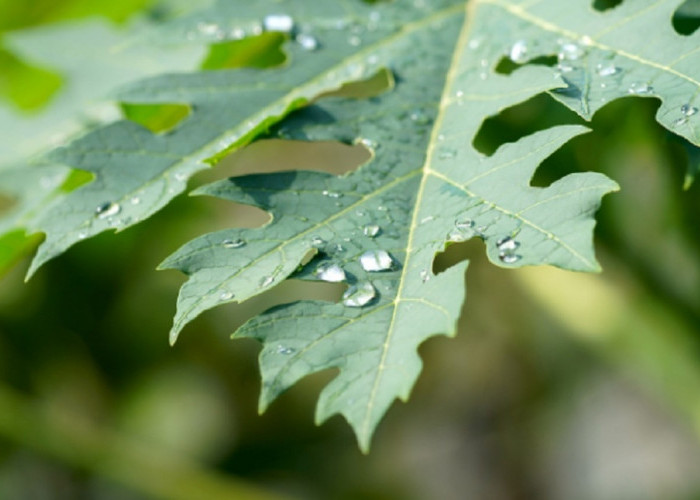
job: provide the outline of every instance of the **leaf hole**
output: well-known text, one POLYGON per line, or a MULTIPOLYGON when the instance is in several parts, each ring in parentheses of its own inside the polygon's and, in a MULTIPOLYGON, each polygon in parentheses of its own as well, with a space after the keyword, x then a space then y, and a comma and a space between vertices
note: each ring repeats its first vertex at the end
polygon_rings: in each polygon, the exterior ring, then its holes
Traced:
POLYGON ((501 111, 498 115, 489 117, 482 125, 473 142, 474 147, 480 152, 489 156, 493 155, 503 144, 515 142, 521 138, 536 132, 564 124, 582 124, 583 122, 575 113, 559 103, 547 94, 543 93, 534 97, 529 100, 501 111))
POLYGON ((442 273, 462 261, 469 260, 469 261, 482 259, 486 252, 486 246, 484 240, 479 237, 475 236, 466 241, 457 243, 447 242, 443 251, 437 253, 433 261, 432 270, 435 275, 442 273))
POLYGON ((208 53, 201 64, 201 70, 217 70, 247 67, 252 68, 270 68, 284 64, 288 57, 281 48, 287 38, 284 34, 277 32, 265 32, 259 35, 245 38, 240 40, 228 41, 210 45, 208 53))
POLYGON ((700 0, 687 0, 682 4, 681 4, 675 12, 672 21, 673 26, 677 33, 687 36, 695 33, 700 27, 700 0))
POLYGON ((371 153, 361 144, 346 144, 336 141, 293 140, 271 138, 257 141, 237 151, 230 155, 217 165, 216 171, 212 172, 218 180, 222 175, 222 167, 224 175, 228 172, 232 175, 238 176, 251 173, 265 173, 296 170, 312 170, 325 172, 337 175, 342 175, 354 170, 371 159, 371 153))
POLYGON ((530 60, 523 64, 519 64, 515 62, 509 57, 503 56, 495 68, 495 72, 500 74, 509 75, 519 68, 525 65, 537 65, 541 66, 554 67, 558 61, 556 55, 551 55, 549 56, 541 56, 530 60))
POLYGON ((624 0, 594 0, 593 5, 592 3, 594 9, 602 12, 613 9, 619 6, 624 0))
POLYGON ((154 133, 165 133, 174 129, 188 117, 191 111, 190 106, 181 104, 144 104, 122 103, 120 104, 124 117, 141 125, 154 133))
POLYGON ((339 89, 319 95, 315 100, 331 97, 338 97, 358 99, 364 99, 378 96, 392 89, 395 84, 394 76, 392 72, 383 68, 367 79, 344 83, 339 89))

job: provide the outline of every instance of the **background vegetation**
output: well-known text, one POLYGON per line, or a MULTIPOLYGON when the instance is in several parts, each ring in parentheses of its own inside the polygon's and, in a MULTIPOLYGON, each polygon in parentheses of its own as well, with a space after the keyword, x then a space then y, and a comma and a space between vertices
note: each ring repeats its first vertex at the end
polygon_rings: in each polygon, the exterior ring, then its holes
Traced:
MULTIPOLYGON (((429 340, 420 350, 426 366, 409 404, 394 406, 378 430, 371 455, 361 456, 349 429, 337 417, 319 429, 311 424, 317 391, 334 373, 312 376, 287 393, 263 417, 256 414, 259 385, 255 342, 228 340, 237 325, 271 305, 300 297, 337 297, 337 288, 290 282, 243 305, 217 308, 191 323, 174 349, 166 343, 181 274, 153 271, 160 261, 184 242, 204 232, 237 225, 255 227, 266 219, 260 211, 210 199, 182 197, 145 223, 118 235, 106 233, 80 244, 44 267, 28 284, 22 283, 28 260, 11 267, 0 280, 0 499, 270 498, 365 499, 700 499, 700 218, 700 186, 683 189, 687 153, 652 119, 658 102, 631 97, 606 106, 594 119, 593 132, 568 143, 539 169, 535 183, 545 184, 571 171, 602 171, 620 183, 623 192, 606 197, 599 215, 597 246, 604 273, 587 276, 548 269, 501 270, 486 262, 481 242, 453 245, 439 260, 438 267, 470 257, 468 297, 458 338, 429 340)), ((261 168, 323 168, 331 158, 339 172, 361 163, 364 151, 331 144, 316 146, 266 140, 231 156, 214 170, 195 177, 190 186, 261 168)), ((136 10, 158 19, 181 8, 172 1, 166 9, 143 0, 122 1, 0 2, 0 31, 98 15, 123 24, 136 10)), ((18 115, 38 113, 62 84, 49 68, 36 68, 0 48, 0 104, 18 115)), ((538 97, 484 124, 478 143, 485 151, 535 129, 578 119, 548 97, 538 97)))

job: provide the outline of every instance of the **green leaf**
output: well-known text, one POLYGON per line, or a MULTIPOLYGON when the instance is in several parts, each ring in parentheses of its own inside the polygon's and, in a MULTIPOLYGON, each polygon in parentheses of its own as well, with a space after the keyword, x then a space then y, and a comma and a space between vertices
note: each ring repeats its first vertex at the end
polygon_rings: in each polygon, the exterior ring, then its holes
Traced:
MULTIPOLYGON (((156 134, 130 121, 121 121, 97 129, 67 146, 54 151, 49 157, 52 161, 95 173, 95 181, 54 202, 33 228, 47 234, 29 270, 29 276, 42 264, 81 240, 109 229, 122 230, 152 215, 185 189, 188 178, 213 163, 221 156, 245 144, 289 112, 302 106, 320 94, 337 88, 347 81, 365 78, 377 72, 390 58, 407 34, 418 30, 431 19, 445 17, 456 9, 437 9, 451 3, 444 0, 429 9, 414 9, 403 13, 392 22, 380 23, 370 18, 375 10, 361 2, 346 0, 317 7, 302 3, 290 4, 288 13, 298 25, 310 29, 323 50, 315 50, 296 38, 284 46, 293 64, 269 70, 241 69, 163 75, 125 86, 118 94, 118 100, 132 104, 182 104, 192 108, 188 118, 167 134, 156 134), (361 38, 354 34, 357 27, 368 23, 375 28, 361 38)), ((176 23, 168 40, 219 40, 226 37, 239 38, 245 33, 258 34, 262 28, 263 12, 278 4, 274 2, 256 2, 252 8, 248 2, 220 2, 214 9, 176 23), (251 20, 240 15, 241 11, 251 13, 251 20)))
MULTIPOLYGON (((440 334, 453 335, 463 299, 464 262, 435 276, 432 270, 434 255, 450 243, 477 237, 484 239, 490 260, 501 267, 544 264, 589 271, 597 270, 592 243, 593 215, 603 194, 617 189, 616 184, 599 173, 573 174, 545 188, 529 187, 529 180, 539 164, 562 145, 587 129, 577 126, 563 126, 540 132, 503 147, 487 158, 471 146, 484 118, 539 93, 565 85, 547 68, 527 66, 506 77, 490 72, 487 80, 481 79, 483 54, 469 49, 466 40, 470 28, 460 12, 441 18, 427 19, 422 28, 404 36, 389 61, 397 81, 394 91, 368 101, 340 100, 324 101, 285 120, 281 126, 286 137, 363 143, 373 151, 372 161, 342 178, 312 171, 236 177, 202 188, 199 192, 261 208, 271 213, 272 221, 261 229, 232 229, 206 235, 185 245, 161 266, 180 269, 190 277, 181 290, 171 340, 175 339, 182 326, 201 312, 222 303, 245 300, 291 277, 309 280, 346 281, 350 286, 342 303, 305 301, 279 306, 246 323, 234 336, 256 338, 265 343, 260 359, 263 382, 260 409, 305 375, 333 367, 340 372, 321 393, 316 415, 318 423, 335 414, 342 414, 354 429, 365 452, 377 424, 395 398, 406 400, 422 366, 416 348, 427 338, 440 334), (309 264, 303 265, 310 251, 317 254, 309 264), (457 42, 455 53, 444 50, 457 42)), ((498 60, 500 44, 495 39, 492 47, 498 60)))

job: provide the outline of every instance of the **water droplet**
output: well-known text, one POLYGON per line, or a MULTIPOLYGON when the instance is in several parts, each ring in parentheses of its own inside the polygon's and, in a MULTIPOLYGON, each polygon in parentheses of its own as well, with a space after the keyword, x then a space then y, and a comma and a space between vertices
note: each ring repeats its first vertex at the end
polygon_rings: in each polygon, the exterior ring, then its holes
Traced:
POLYGON ((443 141, 445 138, 444 134, 439 134, 437 137, 437 141, 443 141))
POLYGON ((375 149, 378 145, 378 143, 377 142, 370 139, 365 138, 361 138, 359 142, 366 147, 371 149, 375 149))
POLYGON ((463 97, 464 95, 464 91, 460 90, 458 90, 455 94, 455 95, 458 99, 463 97))
POLYGON ((565 60, 574 61, 579 59, 585 54, 585 50, 581 47, 575 43, 570 42, 566 42, 561 45, 560 51, 558 55, 558 60, 565 60))
POLYGON ((686 124, 688 122, 688 118, 686 117, 682 117, 673 121, 673 126, 675 127, 686 124))
POLYGON ((360 258, 360 262, 364 270, 370 272, 374 272, 390 270, 392 269, 394 262, 389 253, 384 250, 378 249, 380 250, 369 250, 363 253, 360 258))
POLYGON ((423 270, 420 272, 420 276, 423 283, 425 283, 430 280, 430 272, 427 270, 423 270))
POLYGON ((516 63, 524 63, 527 59, 527 54, 528 50, 527 43, 523 40, 519 40, 513 44, 509 52, 509 56, 512 61, 516 63))
POLYGON ((182 172, 177 172, 174 177, 175 177, 176 180, 181 182, 186 180, 187 178, 187 174, 182 172))
POLYGON ((339 243, 335 245, 335 250, 337 253, 341 253, 345 252, 345 249, 342 244, 339 243))
POLYGON ((341 282, 346 279, 346 275, 344 271, 338 264, 332 263, 326 263, 322 264, 316 269, 315 274, 318 278, 324 281, 331 282, 341 282))
POLYGON ((264 278, 260 281, 260 287, 263 288, 267 287, 273 283, 274 279, 274 277, 273 276, 269 276, 264 278))
POLYGON ((431 121, 430 117, 421 111, 419 110, 418 110, 411 113, 410 118, 412 121, 420 125, 425 125, 431 123, 431 121))
POLYGON ((350 307, 361 307, 367 304, 376 297, 376 290, 372 284, 368 282, 362 282, 357 284, 350 286, 343 295, 343 304, 350 307))
POLYGON ((308 51, 313 51, 318 49, 319 45, 318 40, 313 36, 309 34, 301 33, 296 36, 296 42, 304 49, 308 51))
POLYGON ((653 87, 646 83, 632 83, 628 89, 628 94, 634 94, 638 95, 643 94, 648 94, 653 92, 653 87))
POLYGON ((269 31, 282 32, 287 33, 291 32, 294 26, 294 22, 292 18, 288 15, 284 14, 272 14, 265 17, 263 21, 264 30, 269 31))
POLYGON ((131 198, 130 201, 132 205, 137 205, 141 203, 141 199, 139 196, 135 196, 131 198))
POLYGON ((118 214, 121 210, 121 206, 117 203, 110 202, 106 202, 98 206, 95 211, 98 218, 102 219, 106 218, 111 217, 118 214))
POLYGON ((507 252, 501 252, 499 255, 499 259, 503 262, 507 264, 512 264, 520 260, 521 256, 517 255, 507 252))
POLYGON ((698 113, 698 108, 693 106, 689 104, 684 104, 680 109, 683 114, 687 117, 693 116, 694 115, 698 113))
POLYGON ((622 71, 611 62, 607 62, 605 63, 599 63, 596 67, 596 71, 599 76, 603 77, 607 77, 612 76, 622 71))
POLYGON ((456 157, 457 153, 457 151, 453 149, 443 148, 441 148, 439 152, 438 157, 440 159, 451 159, 456 157))
POLYGON ((226 240, 222 241, 222 245, 226 248, 240 248, 246 245, 246 242, 242 239, 224 239, 226 240))
POLYGON ((233 28, 231 32, 230 37, 235 40, 244 38, 245 34, 244 30, 240 28, 233 28))
POLYGON ((86 238, 87 238, 88 234, 86 231, 82 231, 78 233, 78 237, 81 241, 82 240, 86 238))
POLYGON ((468 218, 464 218, 466 219, 459 219, 455 220, 455 227, 458 229, 462 230, 469 229, 473 228, 474 224, 475 224, 473 220, 468 218))
POLYGON ((226 301, 231 300, 234 296, 234 294, 228 291, 224 291, 226 292, 222 292, 219 297, 221 301, 226 301))
POLYGON ((277 354, 288 355, 292 354, 297 351, 296 350, 292 348, 286 347, 282 345, 278 345, 277 348, 277 354))
POLYGON ((325 196, 332 198, 341 198, 342 196, 342 194, 341 193, 325 190, 321 193, 325 196))
POLYGON ((471 39, 468 43, 468 48, 472 50, 475 50, 479 48, 482 42, 482 38, 473 38, 475 39, 471 39))
POLYGON ((317 236, 316 236, 312 238, 311 242, 312 246, 317 247, 319 247, 325 244, 325 240, 317 236))
POLYGON ((363 234, 366 236, 373 238, 377 236, 380 233, 381 229, 378 225, 372 224, 368 225, 363 228, 363 234))
POLYGON ((208 22, 200 22, 197 26, 198 31, 204 35, 213 36, 219 34, 219 27, 217 24, 208 22))
POLYGON ((591 37, 587 35, 581 36, 580 43, 585 46, 589 46, 593 44, 593 41, 591 37))
POLYGON ((509 236, 506 236, 497 241, 497 246, 499 250, 503 252, 508 251, 513 251, 517 249, 521 244, 509 236))
POLYGON ((435 217, 431 215, 432 216, 427 216, 420 220, 420 225, 422 225, 432 221, 436 218, 435 217))
POLYGON ((353 35, 348 38, 348 43, 352 46, 356 47, 360 45, 361 43, 361 38, 355 35, 353 35))

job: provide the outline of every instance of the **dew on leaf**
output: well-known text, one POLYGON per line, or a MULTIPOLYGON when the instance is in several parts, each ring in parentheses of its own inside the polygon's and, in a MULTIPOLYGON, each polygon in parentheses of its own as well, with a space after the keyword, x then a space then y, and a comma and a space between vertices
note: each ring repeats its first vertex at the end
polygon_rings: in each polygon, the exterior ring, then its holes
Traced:
POLYGON ((353 35, 348 38, 348 43, 352 46, 356 47, 360 45, 361 43, 361 38, 355 35, 353 35))
POLYGON ((683 114, 687 117, 693 116, 694 115, 698 113, 698 108, 693 106, 689 104, 684 104, 680 109, 683 114))
POLYGON ((621 69, 616 66, 611 62, 607 62, 605 63, 599 63, 596 67, 596 71, 599 76, 604 77, 612 76, 622 71, 621 69))
POLYGON ((521 256, 508 252, 501 252, 499 255, 499 259, 503 262, 507 264, 512 264, 520 260, 521 256))
POLYGON ((512 61, 516 63, 524 63, 527 59, 527 55, 528 49, 526 41, 520 40, 513 44, 509 51, 509 56, 512 61))
POLYGON ((326 190, 323 190, 322 193, 325 196, 332 198, 340 198, 342 197, 342 193, 335 192, 326 190))
POLYGON ((222 301, 226 301, 231 300, 234 296, 234 294, 228 291, 227 291, 220 293, 219 299, 222 301))
POLYGON ((430 272, 427 270, 422 270, 420 273, 421 280, 424 284, 425 283, 430 280, 430 272))
POLYGON ((562 43, 560 50, 558 54, 558 58, 560 61, 563 60, 574 61, 579 59, 585 54, 585 50, 577 44, 572 42, 562 43))
POLYGON ((475 224, 473 220, 468 218, 459 218, 455 220, 455 227, 460 230, 470 229, 473 228, 474 224, 475 224))
POLYGON ((338 264, 332 263, 326 263, 322 264, 316 269, 315 274, 318 278, 324 281, 331 282, 341 282, 346 279, 346 275, 344 271, 338 264))
POLYGON ((284 345, 278 345, 277 348, 277 354, 288 355, 292 354, 297 351, 296 350, 292 348, 283 346, 284 345))
POLYGON ((311 241, 311 244, 315 247, 319 247, 325 244, 325 240, 317 236, 314 236, 311 241))
POLYGON ((121 207, 118 203, 110 202, 105 202, 97 207, 95 211, 97 217, 102 219, 114 216, 120 213, 121 207))
POLYGON ((443 148, 439 151, 438 158, 441 159, 451 159, 456 157, 457 153, 457 151, 453 149, 443 148))
POLYGON ((263 26, 266 31, 282 32, 287 33, 291 32, 294 26, 294 22, 292 18, 288 15, 284 14, 272 14, 265 17, 263 21, 263 26))
POLYGON ((246 242, 242 239, 225 239, 222 243, 222 245, 226 248, 240 248, 246 245, 246 242))
POLYGON ((317 39, 313 35, 301 33, 296 36, 296 41, 304 50, 311 51, 318 49, 319 43, 317 39))
POLYGON ((628 94, 639 95, 648 94, 653 92, 653 87, 646 83, 632 83, 628 89, 628 94))
POLYGON ((361 255, 360 260, 361 265, 365 271, 372 272, 376 272, 390 270, 392 269, 394 263, 392 257, 384 250, 378 249, 376 250, 368 250, 361 255))
POLYGON ((367 304, 376 297, 376 290, 372 284, 368 282, 361 282, 349 287, 343 295, 343 304, 350 307, 361 307, 367 304))
POLYGON ((363 234, 366 236, 373 238, 377 236, 380 233, 381 229, 378 225, 374 224, 368 224, 370 225, 366 225, 363 229, 363 234))
POLYGON ((515 240, 510 236, 506 236, 497 241, 497 246, 499 250, 503 252, 508 251, 512 251, 516 249, 520 246, 520 243, 515 240))
POLYGON ((431 121, 430 117, 418 109, 417 111, 412 112, 410 116, 410 119, 417 124, 421 125, 425 125, 430 123, 431 121))
POLYGON ((82 231, 78 233, 78 237, 81 241, 82 240, 86 238, 87 238, 88 234, 86 231, 82 231))
POLYGON ((139 196, 135 196, 131 198, 130 201, 132 205, 137 205, 141 203, 141 199, 139 196))

